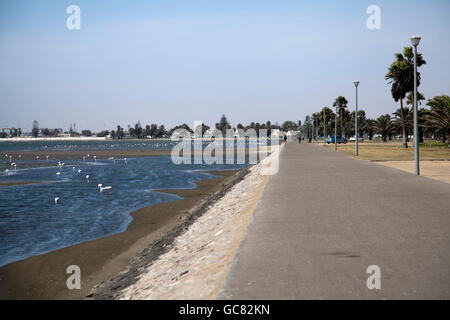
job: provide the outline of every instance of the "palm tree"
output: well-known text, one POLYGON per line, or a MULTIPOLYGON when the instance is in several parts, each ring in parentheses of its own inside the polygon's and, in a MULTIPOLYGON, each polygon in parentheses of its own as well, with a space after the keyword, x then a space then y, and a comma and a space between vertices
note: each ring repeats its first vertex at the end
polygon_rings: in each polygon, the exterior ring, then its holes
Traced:
MULTIPOLYGON (((413 105, 413 94, 411 91, 407 96, 407 105, 413 105)), ((418 92, 417 91, 417 97, 418 103, 419 105, 423 104, 420 102, 426 99, 425 98, 422 93, 418 92)))
POLYGON ((387 137, 392 135, 394 128, 394 127, 389 114, 385 114, 387 115, 383 115, 376 119, 375 126, 376 132, 382 136, 382 138, 383 142, 387 142, 387 137))
POLYGON ((322 108, 322 109, 320 112, 321 118, 322 116, 322 121, 325 121, 324 126, 325 131, 324 134, 326 133, 330 135, 332 135, 331 132, 331 123, 330 121, 330 126, 328 126, 330 120, 333 121, 334 121, 334 119, 335 115, 331 109, 326 106, 322 108))
MULTIPOLYGON (((342 112, 342 117, 340 116, 338 120, 339 121, 342 123, 343 121, 343 135, 344 137, 348 136, 349 131, 353 130, 352 129, 351 127, 354 122, 352 124, 352 119, 351 114, 348 109, 343 109, 342 112)), ((353 129, 354 131, 354 128, 353 129)))
POLYGON ((393 111, 394 118, 395 116, 393 123, 397 128, 402 128, 399 130, 401 130, 403 138, 403 142, 409 142, 409 135, 411 131, 411 124, 413 120, 413 117, 412 110, 408 108, 402 107, 404 108, 398 108, 394 113, 393 111))
POLYGON ((447 95, 441 95, 428 100, 427 104, 432 109, 425 111, 424 120, 425 118, 425 126, 432 128, 436 131, 441 135, 441 141, 443 142, 447 141, 450 145, 450 97, 447 95))
MULTIPOLYGON (((405 112, 403 106, 403 100, 408 92, 413 92, 414 86, 414 56, 412 47, 404 47, 403 53, 396 53, 395 55, 396 59, 388 69, 385 79, 389 81, 392 84, 391 91, 392 96, 396 102, 400 101, 399 121, 402 128, 403 143, 403 147, 407 149, 406 126, 406 120, 404 117, 405 112)), ((417 55, 417 68, 427 63, 419 52, 417 55)), ((420 86, 420 73, 417 71, 417 86, 420 86)))
POLYGON ((348 108, 347 107, 348 102, 345 97, 341 96, 340 96, 338 97, 337 97, 333 104, 333 107, 338 107, 339 109, 340 117, 341 121, 341 136, 345 138, 344 121, 344 117, 343 112, 344 108, 348 108))
MULTIPOLYGON (((358 110, 358 137, 363 137, 366 131, 368 123, 366 117, 365 111, 363 110, 358 110)), ((352 120, 352 132, 354 132, 354 131, 355 111, 352 111, 350 115, 352 120)))
POLYGON ((367 118, 365 127, 364 129, 367 133, 369 140, 372 141, 373 136, 376 130, 376 120, 372 119, 368 119, 367 118))

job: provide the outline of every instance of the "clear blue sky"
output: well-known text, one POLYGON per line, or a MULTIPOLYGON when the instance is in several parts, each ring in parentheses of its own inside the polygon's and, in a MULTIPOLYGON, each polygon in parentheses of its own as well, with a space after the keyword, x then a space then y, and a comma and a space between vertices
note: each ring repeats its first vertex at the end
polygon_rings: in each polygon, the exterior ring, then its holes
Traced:
POLYGON ((77 123, 77 129, 112 129, 118 124, 124 127, 135 124, 162 123, 169 127, 185 122, 192 126, 194 119, 213 125, 224 112, 232 124, 254 122, 297 120, 332 103, 338 95, 344 95, 350 101, 350 109, 354 109, 354 79, 360 79, 360 105, 370 117, 393 112, 398 106, 392 99, 384 76, 397 51, 410 44, 409 38, 413 33, 423 36, 419 49, 428 63, 421 70, 423 83, 419 89, 427 98, 450 93, 450 68, 448 60, 450 49, 450 0, 347 1, 239 0, 122 0, 73 0, 69 1, 39 0, 0 0, 0 127, 16 126, 28 131, 34 118, 44 127, 61 127, 67 131, 70 123, 77 123), (81 30, 71 31, 66 28, 66 9, 71 3, 81 7, 81 30), (381 30, 368 30, 366 9, 371 3, 381 7, 381 30))

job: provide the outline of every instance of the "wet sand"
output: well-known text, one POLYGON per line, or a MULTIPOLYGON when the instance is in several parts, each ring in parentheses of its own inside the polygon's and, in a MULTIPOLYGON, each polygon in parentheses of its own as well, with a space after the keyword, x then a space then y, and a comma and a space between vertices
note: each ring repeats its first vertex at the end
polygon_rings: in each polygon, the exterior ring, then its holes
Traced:
MULTIPOLYGON (((12 263, 0 268, 0 299, 82 299, 86 297, 94 286, 113 278, 126 269, 132 259, 140 252, 156 243, 171 231, 191 219, 194 211, 197 215, 215 196, 228 186, 237 182, 242 171, 230 171, 210 172, 223 176, 218 178, 196 181, 198 188, 185 190, 160 190, 179 195, 184 199, 165 203, 156 204, 136 211, 131 214, 133 219, 125 232, 86 242, 12 263), (78 265, 81 270, 81 290, 69 290, 66 285, 67 278, 71 275, 66 273, 66 268, 71 265, 78 265)), ((121 155, 124 155, 123 151, 119 151, 121 155)))

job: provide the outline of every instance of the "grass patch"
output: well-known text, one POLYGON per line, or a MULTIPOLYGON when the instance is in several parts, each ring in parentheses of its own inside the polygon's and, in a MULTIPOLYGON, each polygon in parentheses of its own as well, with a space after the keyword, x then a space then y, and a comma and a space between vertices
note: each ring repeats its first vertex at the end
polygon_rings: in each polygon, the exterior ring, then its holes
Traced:
MULTIPOLYGON (((359 159, 367 160, 382 161, 409 160, 414 160, 414 149, 409 143, 409 148, 402 148, 402 144, 397 142, 382 143, 376 142, 359 142, 359 159)), ((420 160, 450 160, 450 148, 448 148, 447 144, 431 143, 432 144, 424 143, 419 146, 419 156, 420 160)), ((349 156, 355 157, 355 143, 348 143, 346 144, 337 145, 337 151, 345 154, 349 156)), ((330 144, 325 146, 327 149, 334 150, 334 145, 330 144)))

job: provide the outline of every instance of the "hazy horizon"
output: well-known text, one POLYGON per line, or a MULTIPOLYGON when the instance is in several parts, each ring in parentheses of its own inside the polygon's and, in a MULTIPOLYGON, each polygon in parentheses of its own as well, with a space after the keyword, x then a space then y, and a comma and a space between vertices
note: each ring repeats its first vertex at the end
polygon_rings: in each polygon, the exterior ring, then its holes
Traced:
POLYGON ((426 1, 411 0, 387 1, 255 1, 199 1, 163 0, 147 1, 89 1, 85 0, 32 2, 21 0, 3 0, 0 5, 0 127, 21 127, 23 132, 30 131, 33 120, 37 120, 41 127, 68 129, 71 123, 76 123, 77 130, 90 129, 95 131, 110 130, 120 125, 125 129, 139 120, 143 126, 153 123, 164 124, 168 129, 185 122, 192 127, 195 119, 212 126, 224 113, 232 124, 269 121, 281 123, 286 120, 304 120, 305 116, 326 106, 331 107, 336 96, 343 95, 348 99, 350 111, 354 110, 354 80, 359 79, 359 108, 365 110, 368 118, 395 111, 400 106, 391 98, 390 87, 384 77, 397 52, 410 45, 410 36, 417 33, 423 37, 418 49, 428 63, 420 69, 422 79, 419 90, 428 99, 438 95, 449 94, 450 70, 448 62, 450 22, 447 18, 450 3, 444 0, 426 1), (81 9, 81 30, 69 30, 66 26, 68 5, 78 5, 81 9), (381 10, 381 30, 368 30, 366 8, 377 4, 381 10))

